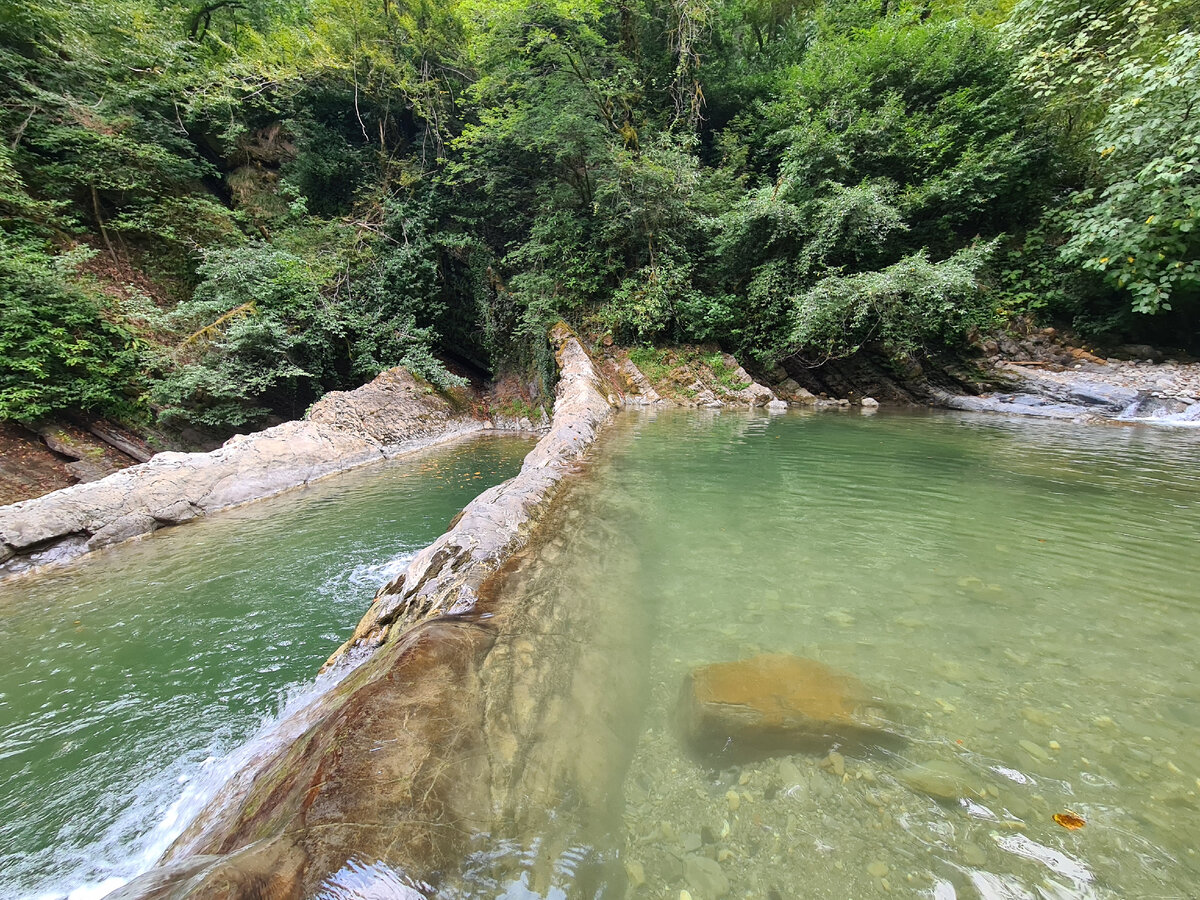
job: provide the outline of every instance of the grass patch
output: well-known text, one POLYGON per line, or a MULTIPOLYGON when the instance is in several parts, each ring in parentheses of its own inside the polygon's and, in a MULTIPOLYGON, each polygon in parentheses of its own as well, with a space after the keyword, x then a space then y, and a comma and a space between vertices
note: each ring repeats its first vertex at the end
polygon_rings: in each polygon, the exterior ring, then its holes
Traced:
POLYGON ((718 384, 727 389, 736 392, 744 390, 749 387, 752 382, 739 380, 735 374, 735 370, 727 365, 722 354, 718 352, 704 358, 704 361, 712 371, 714 378, 718 384))
POLYGON ((650 382, 657 385, 666 382, 674 368, 670 361, 670 352, 664 349, 659 349, 646 345, 630 348, 628 355, 630 359, 650 382))

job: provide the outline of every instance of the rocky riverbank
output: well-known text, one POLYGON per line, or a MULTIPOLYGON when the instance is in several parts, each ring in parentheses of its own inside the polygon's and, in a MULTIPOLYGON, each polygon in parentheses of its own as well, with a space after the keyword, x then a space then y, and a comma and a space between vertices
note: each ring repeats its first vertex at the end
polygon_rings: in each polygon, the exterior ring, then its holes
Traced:
POLYGON ((478 413, 471 395, 440 394, 402 369, 391 369, 356 391, 331 393, 315 404, 304 420, 285 423, 251 435, 238 435, 210 453, 158 453, 146 462, 89 482, 0 508, 0 577, 68 561, 80 555, 240 504, 268 497, 332 474, 493 426, 478 413))
MULTIPOLYGON (((473 500, 445 535, 414 558, 403 575, 381 590, 355 635, 330 663, 336 665, 367 657, 297 723, 285 724, 298 737, 268 760, 227 787, 169 851, 164 864, 113 895, 121 900, 160 898, 302 898, 339 890, 357 879, 392 887, 396 896, 422 896, 411 889, 465 855, 472 833, 494 831, 498 821, 513 814, 505 801, 523 771, 542 772, 545 764, 523 766, 520 755, 538 746, 539 716, 522 724, 503 712, 512 704, 491 697, 541 697, 530 709, 567 708, 579 681, 568 671, 543 671, 525 640, 569 612, 569 604, 537 613, 497 598, 512 595, 506 583, 520 570, 520 556, 550 512, 552 500, 618 402, 574 335, 562 326, 553 333, 561 374, 551 427, 515 477, 473 500)), ((615 793, 597 785, 619 784, 620 760, 607 761, 575 744, 555 770, 601 799, 615 793)), ((592 659, 586 681, 597 682, 608 661, 592 659)), ((545 787, 556 792, 562 786, 553 778, 545 787)), ((610 693, 621 678, 608 677, 610 693)))
POLYGON ((765 407, 774 411, 792 407, 820 410, 873 409, 880 405, 927 406, 1080 421, 1200 426, 1200 362, 1170 358, 1150 347, 1126 346, 1108 359, 1066 338, 1053 328, 1035 328, 1017 321, 1014 330, 976 341, 976 362, 911 363, 907 372, 864 353, 809 369, 790 359, 757 381, 737 360, 714 347, 626 348, 600 345, 606 371, 631 405, 672 405, 719 409, 723 407, 765 407))
POLYGON ((1045 328, 983 341, 982 348, 986 354, 986 377, 993 387, 977 396, 938 392, 934 402, 953 409, 996 412, 1095 423, 1103 422, 1155 424, 1200 427, 1200 363, 1166 357, 1151 347, 1126 347, 1107 357, 1062 339, 1054 328, 1045 328))

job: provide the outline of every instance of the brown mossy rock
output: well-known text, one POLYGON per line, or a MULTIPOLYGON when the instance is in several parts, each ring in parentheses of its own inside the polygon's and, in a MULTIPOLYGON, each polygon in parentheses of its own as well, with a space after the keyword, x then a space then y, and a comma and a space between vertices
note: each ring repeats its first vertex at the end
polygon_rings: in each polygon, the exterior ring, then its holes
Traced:
POLYGON ((834 745, 852 749, 894 744, 897 737, 888 731, 876 699, 857 678, 816 661, 783 654, 769 654, 738 661, 704 665, 693 670, 684 680, 678 708, 679 723, 686 746, 699 757, 714 762, 735 761, 796 752, 826 753, 834 745))

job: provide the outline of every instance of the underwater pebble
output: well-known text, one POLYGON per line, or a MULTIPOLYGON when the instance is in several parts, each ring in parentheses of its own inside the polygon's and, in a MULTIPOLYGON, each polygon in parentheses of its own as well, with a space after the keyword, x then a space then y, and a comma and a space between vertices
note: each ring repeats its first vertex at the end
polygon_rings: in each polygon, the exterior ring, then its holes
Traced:
POLYGON ((1026 739, 1021 739, 1019 742, 1020 747, 1026 751, 1031 756, 1040 761, 1045 762, 1050 761, 1050 756, 1044 749, 1035 743, 1026 739))
POLYGON ((954 800, 964 797, 979 798, 980 792, 970 783, 974 776, 971 771, 957 762, 946 760, 932 760, 926 763, 911 766, 896 773, 895 777, 901 783, 913 790, 924 793, 941 800, 954 800))
POLYGON ((825 759, 821 763, 821 767, 832 771, 834 775, 841 776, 845 774, 845 760, 843 756, 836 751, 831 751, 825 759))
POLYGON ((986 862, 986 853, 981 847, 974 843, 966 842, 961 845, 960 850, 963 860, 968 866, 975 867, 982 867, 986 862))
POLYGON ((729 790, 725 796, 730 811, 736 811, 740 808, 741 800, 736 791, 729 790))
POLYGON ((723 897, 729 892, 730 886, 728 879, 717 861, 702 856, 690 855, 684 858, 684 877, 690 887, 695 888, 704 900, 723 897))
POLYGON ((1049 727, 1053 724, 1050 716, 1045 712, 1029 707, 1024 707, 1021 713, 1023 718, 1033 724, 1045 727, 1049 727))
POLYGON ((627 860, 624 865, 628 880, 631 886, 635 888, 641 887, 646 881, 644 867, 640 862, 633 860, 627 860))
POLYGON ((888 874, 889 868, 886 863, 877 860, 870 863, 867 867, 868 874, 876 878, 883 878, 888 874))

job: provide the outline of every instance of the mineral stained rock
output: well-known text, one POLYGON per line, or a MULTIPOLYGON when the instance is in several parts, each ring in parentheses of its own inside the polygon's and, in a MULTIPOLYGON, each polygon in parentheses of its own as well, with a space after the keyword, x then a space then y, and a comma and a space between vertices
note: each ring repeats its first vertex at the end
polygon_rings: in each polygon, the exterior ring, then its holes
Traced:
POLYGON ((886 729, 877 704, 860 680, 816 661, 783 654, 773 654, 697 667, 685 678, 678 707, 679 724, 685 744, 695 755, 712 762, 729 762, 795 752, 826 753, 833 745, 855 748, 894 744, 897 738, 886 729))

